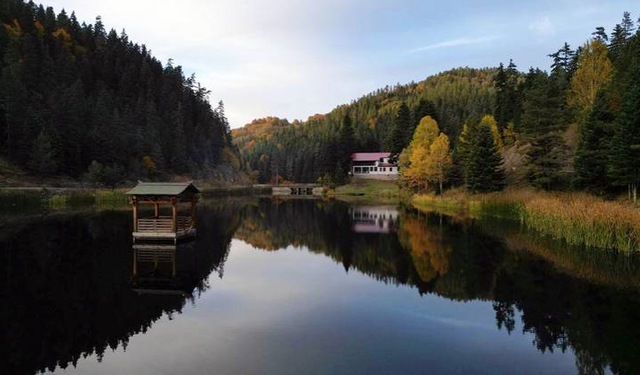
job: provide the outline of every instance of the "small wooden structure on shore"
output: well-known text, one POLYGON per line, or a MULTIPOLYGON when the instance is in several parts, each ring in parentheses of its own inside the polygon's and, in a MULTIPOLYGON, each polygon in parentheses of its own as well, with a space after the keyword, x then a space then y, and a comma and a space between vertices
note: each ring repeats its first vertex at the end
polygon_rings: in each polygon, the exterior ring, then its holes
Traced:
POLYGON ((272 195, 279 196, 321 196, 323 193, 323 189, 322 185, 318 184, 289 184, 283 185, 272 186, 272 195))
POLYGON ((159 241, 168 240, 174 243, 181 239, 195 236, 196 232, 195 225, 195 210, 199 195, 199 191, 192 182, 178 183, 162 183, 141 182, 126 194, 130 196, 129 200, 133 210, 133 241, 152 240, 159 241), (154 205, 153 217, 142 217, 140 205, 154 205), (180 203, 190 203, 190 216, 179 216, 178 212, 180 203), (171 206, 171 216, 161 216, 162 206, 171 206))

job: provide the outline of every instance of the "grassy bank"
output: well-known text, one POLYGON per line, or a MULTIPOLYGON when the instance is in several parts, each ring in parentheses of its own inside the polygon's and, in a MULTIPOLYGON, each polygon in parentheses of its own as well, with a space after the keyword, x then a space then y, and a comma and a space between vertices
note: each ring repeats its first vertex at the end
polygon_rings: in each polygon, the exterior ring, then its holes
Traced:
POLYGON ((202 196, 206 198, 217 197, 245 196, 258 195, 271 195, 271 186, 262 186, 258 185, 250 186, 203 186, 198 185, 202 196))
POLYGON ((123 205, 127 203, 127 197, 124 190, 120 189, 113 190, 91 189, 73 190, 47 189, 0 189, 0 209, 42 208, 59 209, 68 207, 92 205, 104 206, 123 205))
MULTIPOLYGON (((87 189, 65 188, 30 188, 0 188, 0 209, 6 210, 30 208, 37 209, 41 208, 54 209, 61 209, 69 207, 92 206, 103 206, 107 207, 125 205, 129 202, 125 193, 130 188, 108 189, 87 189)), ((248 186, 206 186, 200 188, 202 196, 206 198, 270 194, 270 187, 248 186)))
POLYGON ((527 227, 557 239, 561 239, 573 244, 626 251, 640 251, 640 209, 620 202, 608 201, 582 193, 558 193, 554 194, 524 190, 513 190, 504 192, 481 195, 469 195, 459 191, 455 191, 441 198, 422 194, 413 198, 413 204, 418 208, 432 209, 449 213, 465 213, 475 216, 483 216, 504 217, 519 220, 527 227))
POLYGON ((365 200, 388 201, 397 201, 400 197, 400 190, 395 180, 394 181, 372 180, 366 179, 352 179, 349 184, 337 187, 337 188, 329 191, 327 196, 348 200, 365 200))

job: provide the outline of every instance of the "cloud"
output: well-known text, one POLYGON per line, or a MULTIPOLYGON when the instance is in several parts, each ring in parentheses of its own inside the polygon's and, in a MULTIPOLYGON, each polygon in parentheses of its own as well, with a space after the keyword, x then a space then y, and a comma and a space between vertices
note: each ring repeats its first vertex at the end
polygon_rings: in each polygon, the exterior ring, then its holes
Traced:
POLYGON ((544 37, 551 36, 555 35, 556 30, 555 26, 551 20, 547 15, 543 17, 539 18, 530 23, 529 28, 530 30, 534 31, 535 34, 540 37, 544 37))
POLYGON ((415 53, 430 50, 444 48, 471 45, 486 43, 496 39, 496 37, 492 36, 483 36, 485 37, 473 38, 460 38, 441 42, 417 48, 414 49, 408 52, 411 53, 415 53))
POLYGON ((499 7, 472 0, 463 0, 455 4, 432 1, 403 0, 295 0, 180 0, 180 7, 175 0, 120 0, 98 1, 76 0, 47 0, 58 13, 63 6, 68 12, 75 11, 79 20, 93 23, 96 15, 101 15, 106 28, 126 29, 131 41, 145 44, 161 62, 171 58, 189 75, 194 71, 198 80, 211 91, 211 100, 214 104, 222 98, 233 128, 241 126, 256 118, 272 115, 303 119, 314 113, 324 113, 339 105, 385 85, 425 78, 431 74, 458 66, 484 67, 512 57, 522 66, 547 66, 547 53, 565 41, 575 44, 583 42, 595 26, 619 23, 621 9, 631 9, 638 0, 617 0, 615 5, 595 0, 556 0, 553 7, 542 7, 533 0, 525 2, 503 2, 499 7), (450 17, 453 4, 463 10, 450 17), (424 55, 429 52, 430 64, 425 64, 424 55), (530 43, 536 37, 539 43, 530 43))

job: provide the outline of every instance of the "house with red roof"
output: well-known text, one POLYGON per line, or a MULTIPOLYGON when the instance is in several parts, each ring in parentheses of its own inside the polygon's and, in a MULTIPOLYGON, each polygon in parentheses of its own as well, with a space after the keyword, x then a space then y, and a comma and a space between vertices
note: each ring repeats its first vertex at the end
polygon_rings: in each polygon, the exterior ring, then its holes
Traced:
POLYGON ((376 152, 374 153, 355 153, 351 155, 352 163, 350 172, 353 177, 360 178, 365 178, 387 180, 398 179, 398 168, 397 164, 391 160, 391 154, 387 152, 376 152))

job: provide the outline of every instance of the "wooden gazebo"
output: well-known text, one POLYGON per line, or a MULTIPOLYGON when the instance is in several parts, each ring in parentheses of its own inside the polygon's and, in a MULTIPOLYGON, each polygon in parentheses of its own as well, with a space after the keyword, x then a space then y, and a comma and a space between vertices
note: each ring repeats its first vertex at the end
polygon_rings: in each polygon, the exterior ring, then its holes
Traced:
POLYGON ((133 189, 127 192, 133 211, 133 237, 134 243, 138 240, 170 240, 175 243, 180 239, 196 235, 195 222, 195 209, 199 196, 199 191, 192 182, 178 183, 164 183, 140 182, 133 189), (154 205, 153 216, 143 218, 139 205, 154 205), (178 211, 181 203, 190 203, 190 216, 179 216, 178 211), (171 216, 161 216, 162 206, 171 206, 171 216))

